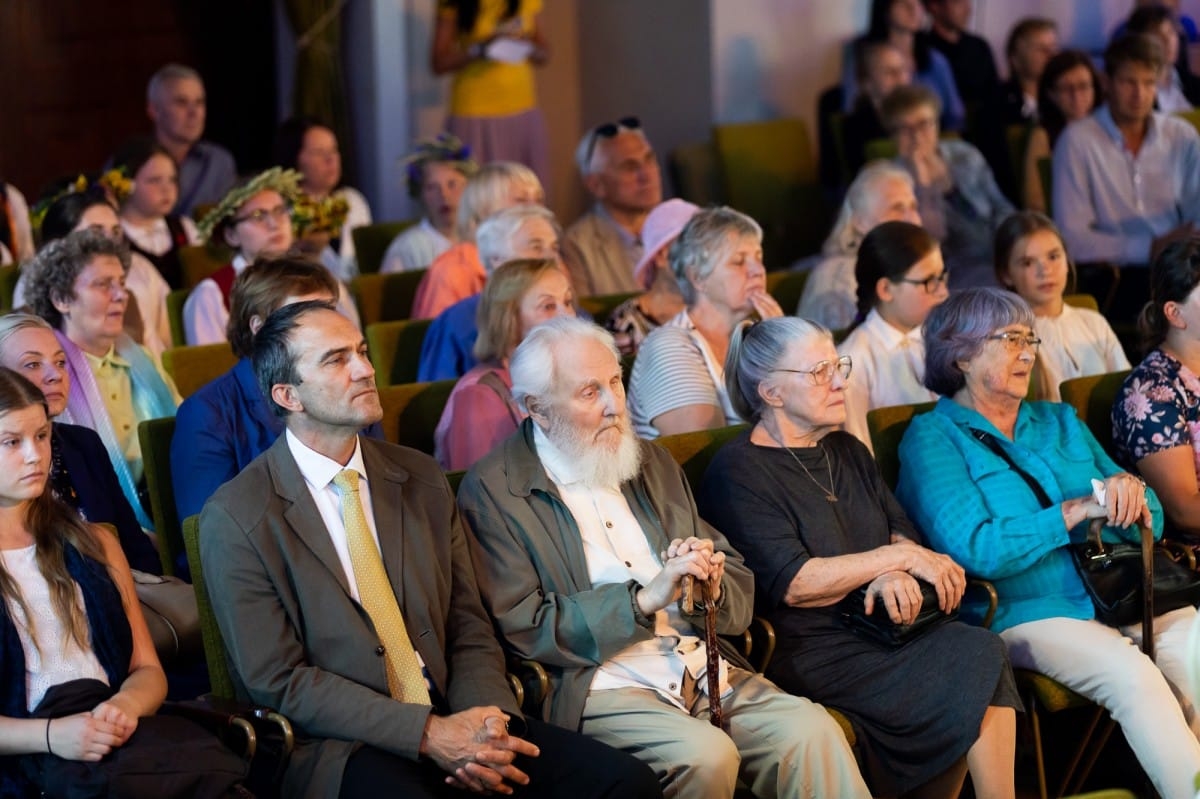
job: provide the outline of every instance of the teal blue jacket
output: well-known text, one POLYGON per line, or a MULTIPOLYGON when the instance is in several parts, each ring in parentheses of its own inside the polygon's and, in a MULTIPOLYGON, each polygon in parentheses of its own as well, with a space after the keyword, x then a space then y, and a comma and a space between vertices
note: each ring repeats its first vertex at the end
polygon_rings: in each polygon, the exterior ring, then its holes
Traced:
MULTIPOLYGON (((993 581, 1001 599, 992 629, 998 632, 1021 623, 1052 617, 1091 619, 1095 613, 1066 545, 1086 537, 1087 522, 1067 531, 1060 507, 1062 501, 1091 494, 1091 478, 1101 479, 1122 471, 1107 455, 1069 405, 1046 402, 1022 402, 1011 442, 976 411, 943 397, 931 412, 914 418, 900 445, 901 470, 896 495, 913 521, 923 531, 931 548, 949 555, 971 575, 993 581), (1012 460, 1037 481, 1055 505, 1045 509, 1021 476, 975 436, 975 429, 995 435, 1012 460)), ((1156 537, 1161 536, 1163 515, 1158 498, 1147 488, 1156 537)), ((1137 529, 1104 528, 1107 540, 1139 541, 1137 529)), ((964 602, 965 611, 979 613, 980 608, 964 602)))

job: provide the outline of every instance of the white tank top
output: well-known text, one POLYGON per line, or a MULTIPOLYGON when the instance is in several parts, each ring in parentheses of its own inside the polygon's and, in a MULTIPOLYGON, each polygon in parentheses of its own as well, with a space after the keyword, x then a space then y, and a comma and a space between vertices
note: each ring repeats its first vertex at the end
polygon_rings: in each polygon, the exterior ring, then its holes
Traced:
MULTIPOLYGON (((50 687, 75 679, 92 678, 108 684, 108 678, 92 648, 89 635, 86 648, 81 648, 55 614, 50 595, 49 585, 36 563, 36 544, 24 548, 0 551, 5 569, 14 581, 33 617, 33 635, 19 604, 11 599, 7 601, 9 613, 16 627, 21 642, 25 660, 27 708, 32 713, 50 687)), ((75 584, 75 601, 78 608, 85 608, 81 588, 75 584)))

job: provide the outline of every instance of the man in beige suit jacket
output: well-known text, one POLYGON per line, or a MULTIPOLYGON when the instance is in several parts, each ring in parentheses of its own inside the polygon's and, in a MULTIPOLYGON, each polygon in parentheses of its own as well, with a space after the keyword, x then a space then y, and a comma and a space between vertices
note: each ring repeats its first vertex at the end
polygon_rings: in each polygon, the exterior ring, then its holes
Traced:
POLYGON ((363 335, 325 302, 301 302, 273 312, 255 338, 254 367, 260 385, 288 429, 271 448, 218 490, 201 513, 200 532, 204 573, 240 697, 278 709, 292 720, 299 736, 281 788, 287 797, 462 796, 461 788, 530 797, 659 796, 653 776, 636 761, 571 732, 523 718, 505 681, 503 657, 482 606, 451 490, 434 460, 420 453, 358 436, 358 431, 383 417, 363 335), (389 694, 388 665, 392 658, 360 598, 351 551, 341 505, 352 498, 361 503, 429 692, 430 703, 399 701, 389 694), (360 499, 335 487, 334 477, 345 469, 358 473, 360 499))
POLYGON ((634 268, 644 252, 640 234, 646 216, 662 199, 661 178, 657 155, 636 118, 628 117, 619 121, 596 126, 585 133, 576 150, 576 163, 588 192, 595 201, 595 205, 568 228, 563 245, 563 256, 570 272, 575 292, 579 297, 639 291, 639 287, 634 278, 634 268))

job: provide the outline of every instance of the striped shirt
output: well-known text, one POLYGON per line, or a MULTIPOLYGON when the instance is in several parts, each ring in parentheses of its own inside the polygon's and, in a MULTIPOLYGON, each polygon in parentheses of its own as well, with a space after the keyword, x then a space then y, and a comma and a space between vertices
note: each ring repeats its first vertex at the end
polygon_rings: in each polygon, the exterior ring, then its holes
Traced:
POLYGON ((717 360, 701 334, 695 327, 685 309, 672 319, 650 333, 640 348, 630 377, 628 410, 638 435, 645 439, 657 439, 661 434, 653 425, 653 420, 664 413, 693 405, 710 405, 722 408, 727 424, 739 424, 742 420, 733 409, 725 389, 723 365, 717 360))

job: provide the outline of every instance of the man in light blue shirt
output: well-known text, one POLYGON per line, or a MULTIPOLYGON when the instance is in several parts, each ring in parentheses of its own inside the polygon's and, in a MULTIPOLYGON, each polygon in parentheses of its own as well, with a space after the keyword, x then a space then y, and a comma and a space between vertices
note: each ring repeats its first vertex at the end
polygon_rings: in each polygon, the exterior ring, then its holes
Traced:
POLYGON ((1156 85, 1164 62, 1161 44, 1151 37, 1131 34, 1114 41, 1104 55, 1110 87, 1108 101, 1089 117, 1069 125, 1060 137, 1053 156, 1053 210, 1071 255, 1078 262, 1110 262, 1136 269, 1122 268, 1121 291, 1111 314, 1118 319, 1134 317, 1148 298, 1148 273, 1144 267, 1162 247, 1174 240, 1198 234, 1194 226, 1200 213, 1200 135, 1185 121, 1153 111, 1156 85))

